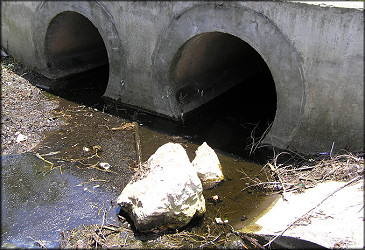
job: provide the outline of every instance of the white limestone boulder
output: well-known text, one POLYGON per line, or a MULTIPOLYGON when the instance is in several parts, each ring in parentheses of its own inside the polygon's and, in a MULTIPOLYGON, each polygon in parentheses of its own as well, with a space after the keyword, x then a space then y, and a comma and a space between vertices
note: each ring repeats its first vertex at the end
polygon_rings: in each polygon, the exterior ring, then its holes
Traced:
POLYGON ((193 166, 194 166, 201 181, 204 189, 208 189, 213 187, 223 180, 224 180, 224 176, 222 170, 220 162, 216 154, 212 148, 208 146, 208 145, 205 141, 196 151, 196 156, 192 162, 193 166))
POLYGON ((206 212, 205 201, 202 192, 203 190, 201 182, 184 149, 180 144, 168 143, 159 148, 149 159, 144 165, 141 171, 138 171, 131 181, 123 190, 117 201, 123 210, 128 213, 135 225, 136 229, 142 232, 160 232, 169 229, 179 228, 188 224, 193 217, 201 216, 206 212))

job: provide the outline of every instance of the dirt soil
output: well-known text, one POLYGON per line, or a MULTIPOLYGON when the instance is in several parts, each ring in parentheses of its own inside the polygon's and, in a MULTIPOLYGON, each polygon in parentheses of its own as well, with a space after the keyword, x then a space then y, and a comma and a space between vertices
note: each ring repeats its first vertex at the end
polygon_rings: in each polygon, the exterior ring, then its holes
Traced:
MULTIPOLYGON (((54 116, 51 111, 58 107, 57 99, 49 99, 45 93, 36 87, 36 83, 48 80, 11 57, 2 57, 1 110, 1 155, 19 154, 31 151, 38 143, 42 141, 44 132, 58 128, 64 121, 54 116)), ((248 234, 238 233, 227 225, 217 225, 211 228, 206 228, 204 232, 197 233, 192 229, 178 231, 170 234, 150 236, 146 236, 135 234, 122 216, 120 225, 97 225, 83 226, 70 231, 64 232, 61 247, 66 248, 152 248, 213 247, 236 247, 251 248, 256 247, 261 248, 265 242, 259 242, 248 234), (236 235, 239 239, 230 240, 236 235)), ((364 170, 363 154, 353 154, 346 152, 341 155, 328 155, 320 158, 299 156, 312 164, 303 165, 299 160, 296 164, 280 163, 277 157, 264 166, 271 169, 271 175, 266 179, 242 180, 248 184, 246 189, 271 189, 275 192, 283 193, 292 191, 301 192, 319 183, 329 180, 337 180, 348 181, 363 176, 364 170)), ((42 247, 42 241, 38 244, 42 247)))
POLYGON ((30 82, 35 82, 40 80, 41 76, 37 74, 30 69, 22 65, 17 61, 10 57, 2 57, 2 64, 1 101, 1 147, 2 155, 17 154, 28 152, 38 144, 43 138, 42 132, 56 128, 64 122, 60 119, 54 118, 51 111, 59 106, 57 100, 48 100, 41 90, 32 85, 30 82))

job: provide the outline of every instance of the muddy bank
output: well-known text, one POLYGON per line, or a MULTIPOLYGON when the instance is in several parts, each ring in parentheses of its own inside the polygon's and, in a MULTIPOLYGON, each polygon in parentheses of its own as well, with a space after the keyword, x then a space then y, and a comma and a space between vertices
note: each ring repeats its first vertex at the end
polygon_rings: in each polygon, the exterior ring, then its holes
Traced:
POLYGON ((54 129, 63 124, 63 121, 52 114, 52 110, 59 106, 57 99, 53 100, 48 100, 41 90, 33 86, 30 82, 38 81, 41 77, 29 69, 20 64, 15 59, 8 57, 2 57, 1 107, 1 147, 2 155, 14 154, 18 154, 30 151, 33 148, 44 138, 43 132, 54 129), (20 142, 16 142, 19 134, 26 136, 26 138, 20 142))
POLYGON ((42 245, 49 247, 59 247, 60 232, 85 224, 117 222, 117 207, 113 202, 132 175, 135 158, 133 126, 120 127, 129 123, 123 119, 99 112, 93 108, 57 97, 40 90, 33 85, 48 85, 51 81, 39 75, 8 56, 2 60, 2 127, 1 131, 2 147, 2 219, 2 241, 2 247, 36 247, 42 245), (108 163, 111 167, 108 171, 100 167, 99 163, 108 163))

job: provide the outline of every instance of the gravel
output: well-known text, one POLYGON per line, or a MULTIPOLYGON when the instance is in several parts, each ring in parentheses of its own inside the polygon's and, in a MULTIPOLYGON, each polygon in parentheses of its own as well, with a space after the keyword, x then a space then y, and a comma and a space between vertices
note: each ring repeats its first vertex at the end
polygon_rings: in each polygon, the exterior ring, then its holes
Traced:
POLYGON ((2 57, 1 100, 1 151, 2 155, 19 154, 31 151, 44 137, 44 132, 52 129, 62 124, 62 120, 53 117, 52 110, 58 107, 58 100, 48 100, 44 93, 32 84, 36 82, 45 81, 46 79, 20 63, 11 57, 2 57))

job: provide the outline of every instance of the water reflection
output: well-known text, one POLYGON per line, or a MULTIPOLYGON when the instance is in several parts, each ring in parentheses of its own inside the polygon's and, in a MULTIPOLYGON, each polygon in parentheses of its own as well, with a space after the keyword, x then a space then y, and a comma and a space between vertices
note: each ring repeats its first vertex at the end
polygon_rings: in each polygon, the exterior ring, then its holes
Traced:
POLYGON ((72 172, 71 168, 64 165, 61 173, 59 168, 50 169, 44 161, 39 159, 33 154, 2 156, 2 195, 1 212, 2 224, 1 228, 2 234, 2 247, 5 242, 10 242, 20 247, 36 247, 35 241, 41 240, 47 247, 57 247, 62 231, 76 227, 82 224, 102 223, 105 212, 105 223, 112 223, 116 222, 116 218, 117 208, 113 206, 111 201, 115 199, 119 192, 109 187, 113 183, 102 184, 95 188, 96 183, 90 183, 84 185, 76 186, 79 184, 87 181, 94 175, 88 174, 75 176, 72 172))

